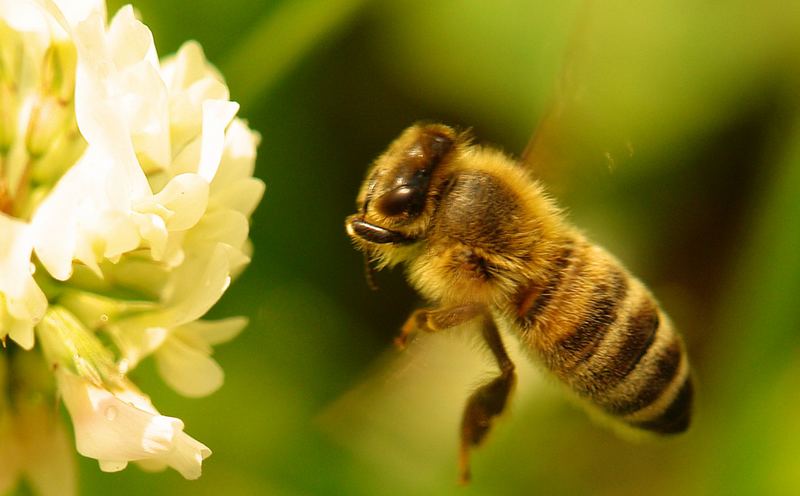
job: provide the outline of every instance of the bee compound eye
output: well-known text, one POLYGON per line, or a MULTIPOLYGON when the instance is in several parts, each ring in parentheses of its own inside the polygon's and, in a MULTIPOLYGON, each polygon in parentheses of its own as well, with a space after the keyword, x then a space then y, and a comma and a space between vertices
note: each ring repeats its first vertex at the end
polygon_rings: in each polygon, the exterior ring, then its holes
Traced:
POLYGON ((423 202, 423 192, 417 188, 406 186, 401 186, 388 192, 381 197, 378 203, 378 210, 383 214, 387 216, 396 216, 405 213, 409 215, 416 215, 422 210, 423 202))
POLYGON ((452 140, 446 136, 438 135, 433 135, 430 142, 429 146, 432 157, 432 162, 437 162, 449 151, 453 144, 452 140))

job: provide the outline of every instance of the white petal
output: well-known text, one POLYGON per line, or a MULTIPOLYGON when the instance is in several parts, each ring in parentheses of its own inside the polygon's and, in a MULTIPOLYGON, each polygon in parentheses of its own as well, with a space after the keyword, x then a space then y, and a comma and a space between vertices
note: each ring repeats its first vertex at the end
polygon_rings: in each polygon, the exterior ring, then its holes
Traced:
MULTIPOLYGON (((151 254, 154 260, 159 261, 162 259, 165 252, 168 240, 168 233, 166 223, 162 216, 166 217, 169 214, 164 209, 157 214, 151 213, 144 214, 136 213, 132 215, 132 219, 137 224, 141 238, 147 241, 151 250, 151 254)), ((153 210, 160 210, 158 205, 150 205, 153 210)))
POLYGON ((176 470, 187 479, 192 480, 199 478, 201 474, 202 461, 212 454, 211 450, 184 433, 181 433, 176 442, 176 447, 174 451, 162 459, 138 460, 137 464, 143 469, 147 471, 159 471, 163 470, 169 466, 176 470))
MULTIPOLYGON (((154 47, 153 38, 149 28, 135 17, 133 7, 129 4, 119 9, 112 19, 107 31, 107 41, 110 52, 113 56, 114 62, 117 67, 126 67, 147 59, 154 47)), ((158 62, 150 59, 151 62, 158 62)))
POLYGON ((54 2, 67 20, 69 24, 73 25, 86 18, 93 12, 98 12, 105 18, 105 0, 54 0, 54 2))
POLYGON ((196 173, 200 162, 202 142, 201 136, 196 136, 195 138, 187 142, 180 148, 180 152, 174 157, 170 169, 173 174, 190 173, 196 173))
POLYGON ((225 142, 225 129, 237 113, 239 108, 238 103, 221 100, 205 100, 202 105, 203 112, 202 123, 202 142, 200 162, 198 166, 198 173, 210 183, 214 178, 222 156, 225 142))
POLYGON ((172 332, 178 332, 183 339, 185 339, 195 336, 208 345, 215 345, 224 343, 229 341, 238 335, 248 325, 248 319, 244 317, 233 317, 225 319, 212 321, 199 320, 186 324, 172 332))
POLYGON ((106 258, 116 262, 121 255, 137 248, 140 243, 140 236, 135 224, 129 217, 120 212, 109 212, 100 218, 98 223, 105 228, 103 238, 105 242, 105 249, 103 255, 106 258))
POLYGON ((49 273, 58 280, 66 280, 72 275, 72 262, 76 249, 78 233, 77 228, 77 210, 83 195, 77 194, 79 178, 72 179, 81 171, 76 167, 72 167, 63 177, 36 211, 32 220, 32 226, 34 233, 34 245, 37 256, 49 273))
POLYGON ((252 177, 255 165, 256 148, 260 140, 259 134, 249 129, 241 119, 234 119, 226 130, 225 150, 218 169, 211 186, 211 194, 213 202, 238 211, 244 215, 249 217, 263 195, 264 185, 262 181, 252 177))
POLYGON ((251 259, 244 251, 249 248, 247 242, 241 247, 235 247, 222 243, 219 246, 223 248, 228 259, 228 263, 230 276, 231 279, 237 277, 246 265, 250 263, 251 259))
POLYGON ((155 350, 163 341, 168 334, 168 330, 196 320, 206 313, 219 299, 230 283, 230 248, 220 244, 211 244, 206 251, 194 253, 170 274, 170 279, 162 292, 164 300, 162 310, 139 314, 126 319, 121 319, 108 329, 132 367, 155 350), (159 339, 151 339, 156 335, 159 339))
POLYGON ((30 349, 34 343, 33 326, 40 321, 47 307, 47 301, 44 294, 34 281, 31 272, 31 254, 33 242, 33 234, 29 225, 0 213, 0 338, 8 335, 25 349, 30 349))
POLYGON ((23 0, 0 0, 0 18, 13 29, 17 31, 45 33, 48 29, 48 22, 42 11, 33 1, 23 0))
POLYGON ((213 184, 214 187, 221 187, 243 178, 252 177, 255 167, 256 149, 261 139, 259 133, 248 128, 244 120, 237 118, 231 122, 226 131, 225 149, 222 164, 213 184))
MULTIPOLYGON (((183 150, 190 142, 199 140, 202 130, 202 103, 207 100, 229 100, 229 93, 221 75, 207 62, 199 44, 191 41, 184 44, 175 56, 167 59, 162 65, 162 76, 169 89, 170 99, 170 122, 174 149, 183 150)), ((197 172, 198 162, 194 162, 191 168, 181 170, 181 172, 197 172)))
POLYGON ((120 186, 129 192, 129 198, 137 199, 145 197, 151 193, 146 178, 137 161, 131 139, 127 121, 120 118, 120 109, 126 108, 124 98, 130 96, 127 92, 119 93, 118 82, 121 78, 114 69, 115 65, 106 35, 103 18, 95 13, 75 27, 74 32, 76 46, 78 50, 78 62, 75 95, 75 109, 78 126, 90 147, 97 147, 100 154, 113 161, 105 166, 119 170, 121 182, 120 186))
POLYGON ((196 320, 205 314, 221 296, 229 284, 229 271, 228 256, 223 246, 215 246, 208 250, 194 254, 173 272, 173 278, 164 292, 168 295, 169 308, 165 312, 165 327, 174 327, 196 320))
POLYGON ((163 464, 174 468, 187 478, 195 478, 199 476, 203 459, 210 455, 209 449, 183 432, 183 424, 179 419, 160 415, 152 406, 148 398, 127 382, 124 389, 112 393, 60 368, 56 373, 60 391, 73 422, 77 449, 84 456, 98 459, 102 470, 109 471, 122 470, 129 461, 149 460, 154 464, 163 464))
POLYGON ((29 350, 33 348, 34 342, 35 340, 33 328, 32 326, 15 322, 8 330, 8 336, 25 350, 29 350))
POLYGON ((163 380, 178 393, 188 397, 200 397, 209 395, 218 389, 224 383, 224 374, 221 367, 205 353, 182 342, 174 337, 170 337, 155 354, 156 362, 160 374, 163 380))
MULTIPOLYGON (((222 76, 208 64, 200 44, 195 41, 188 41, 183 44, 175 55, 164 60, 162 67, 162 74, 170 89, 170 93, 178 93, 200 81, 207 80, 212 80, 222 83, 222 76)), ((228 99, 226 92, 207 98, 228 99)))
POLYGON ((224 243, 234 247, 239 248, 243 245, 247 238, 249 230, 249 224, 247 218, 238 212, 233 210, 218 210, 218 211, 207 213, 196 227, 191 232, 187 234, 187 244, 198 243, 224 243))
POLYGON ((109 473, 118 472, 123 470, 127 467, 128 463, 127 461, 98 460, 99 468, 100 466, 101 471, 109 473))
POLYGON ((212 452, 209 448, 183 432, 180 432, 177 437, 174 448, 164 460, 166 464, 180 473, 185 479, 194 480, 200 477, 202 472, 202 461, 210 456, 212 452))
POLYGON ((139 239, 131 210, 131 204, 135 187, 128 181, 125 169, 113 156, 108 156, 100 148, 89 147, 82 157, 59 181, 34 214, 32 221, 35 251, 45 267, 56 279, 65 280, 72 276, 72 259, 77 259, 98 271, 97 263, 105 257, 115 257, 138 246, 139 239))
POLYGON ((118 118, 126 122, 137 156, 145 156, 162 168, 168 168, 171 157, 171 145, 170 140, 168 94, 158 72, 149 62, 142 61, 137 64, 119 72, 109 79, 109 83, 119 95, 117 98, 118 118))
POLYGON ((265 191, 265 186, 264 182, 257 178, 248 177, 240 180, 223 188, 218 188, 213 197, 214 202, 236 211, 247 217, 249 217, 262 198, 265 191))
POLYGON ((151 457, 171 451, 175 434, 182 429, 182 423, 177 419, 155 415, 120 399, 107 390, 94 386, 87 381, 68 372, 58 371, 57 375, 60 389, 66 406, 72 418, 75 431, 77 449, 82 455, 100 460, 118 462, 151 457))
POLYGON ((160 75, 158 62, 152 35, 149 29, 134 16, 133 9, 130 5, 126 5, 115 15, 107 32, 108 49, 117 71, 106 80, 106 85, 117 100, 118 118, 126 124, 138 156, 145 156, 164 169, 169 165, 171 150, 169 126, 169 106, 167 89, 160 75))
POLYGON ((0 0, 0 18, 4 19, 11 27, 18 31, 42 33, 57 39, 66 39, 71 26, 86 18, 93 12, 100 12, 105 18, 105 0, 0 0))
POLYGON ((166 221, 166 227, 170 230, 187 230, 196 224, 202 216, 206 209, 209 187, 207 181, 197 174, 181 174, 173 178, 155 197, 156 203, 162 205, 172 213, 166 221))
POLYGON ((32 237, 29 226, 25 223, 0 212, 0 291, 13 297, 18 297, 24 292, 26 279, 30 276, 30 258, 32 247, 32 237))

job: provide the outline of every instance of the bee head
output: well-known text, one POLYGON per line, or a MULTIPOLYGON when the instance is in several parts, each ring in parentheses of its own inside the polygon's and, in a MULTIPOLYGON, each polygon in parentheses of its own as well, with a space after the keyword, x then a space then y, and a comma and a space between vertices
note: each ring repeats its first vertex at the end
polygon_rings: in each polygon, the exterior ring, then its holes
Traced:
POLYGON ((409 245, 423 238, 439 195, 438 172, 443 161, 451 152, 458 138, 453 128, 438 124, 417 124, 405 130, 375 162, 368 172, 357 199, 357 213, 346 218, 346 231, 359 247, 374 250, 401 245, 409 245))

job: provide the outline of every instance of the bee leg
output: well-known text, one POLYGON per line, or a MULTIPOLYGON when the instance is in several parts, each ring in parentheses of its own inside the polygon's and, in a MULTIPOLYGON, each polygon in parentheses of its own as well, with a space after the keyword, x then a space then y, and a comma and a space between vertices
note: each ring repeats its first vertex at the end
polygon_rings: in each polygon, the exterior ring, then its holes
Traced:
POLYGON ((514 370, 515 366, 507 354, 496 326, 492 319, 487 315, 484 320, 483 337, 493 354, 500 369, 500 375, 479 387, 469 398, 465 407, 461 427, 461 441, 459 465, 460 471, 460 482, 465 485, 471 478, 469 459, 470 450, 480 444, 488 433, 492 425, 492 421, 504 411, 516 380, 514 370))
POLYGON ((420 309, 413 312, 402 326, 400 335, 394 339, 394 344, 399 349, 404 349, 410 336, 416 331, 435 332, 453 327, 473 319, 479 315, 486 312, 485 306, 481 304, 466 304, 456 306, 433 309, 420 309))

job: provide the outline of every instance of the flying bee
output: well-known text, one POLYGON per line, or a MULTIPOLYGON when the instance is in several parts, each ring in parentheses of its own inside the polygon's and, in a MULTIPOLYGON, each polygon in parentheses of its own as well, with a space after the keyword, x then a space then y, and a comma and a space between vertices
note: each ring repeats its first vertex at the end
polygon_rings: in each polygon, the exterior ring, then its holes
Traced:
POLYGON ((497 150, 473 144, 470 135, 441 124, 415 124, 404 131, 370 169, 357 197, 357 213, 346 218, 346 232, 366 257, 368 270, 405 263, 409 282, 433 306, 411 313, 395 342, 401 349, 413 332, 435 332, 473 321, 481 324, 482 337, 497 362, 499 374, 475 390, 467 400, 462 419, 460 438, 460 476, 463 483, 470 479, 469 454, 488 434, 494 419, 505 410, 515 383, 515 369, 498 331, 499 323, 511 328, 530 355, 584 401, 631 428, 663 434, 683 433, 689 425, 693 392, 689 364, 683 341, 648 289, 605 250, 589 241, 578 229, 572 226, 523 165, 497 150))

